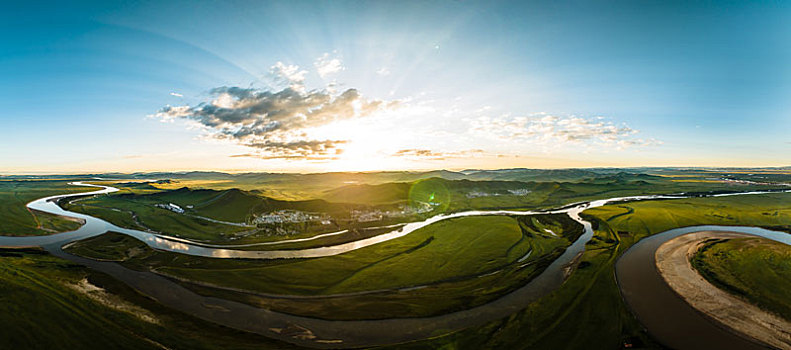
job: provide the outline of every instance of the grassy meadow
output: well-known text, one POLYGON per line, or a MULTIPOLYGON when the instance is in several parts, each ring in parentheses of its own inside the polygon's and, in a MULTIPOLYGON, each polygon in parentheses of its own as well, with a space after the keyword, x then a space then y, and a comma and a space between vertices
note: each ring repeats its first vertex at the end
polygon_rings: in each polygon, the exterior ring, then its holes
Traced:
MULTIPOLYGON (((707 224, 760 226, 784 229, 791 225, 791 194, 777 193, 757 195, 648 201, 615 204, 587 210, 582 215, 592 222, 596 233, 587 245, 575 272, 560 288, 511 316, 476 329, 465 330, 428 340, 420 341, 400 347, 406 349, 472 349, 495 348, 520 349, 574 349, 661 348, 645 331, 625 305, 614 277, 614 265, 617 257, 642 238, 676 227, 707 224)), ((780 268, 788 259, 779 259, 775 250, 773 263, 779 265, 753 277, 745 277, 758 268, 759 256, 766 257, 767 251, 759 248, 762 253, 738 253, 746 256, 735 270, 740 278, 749 279, 753 290, 765 289, 753 295, 770 295, 788 301, 784 293, 787 276, 777 271, 787 271, 780 268)))
POLYGON ((237 331, 205 322, 167 308, 125 286, 106 275, 94 272, 36 249, 0 249, 0 324, 0 337, 3 341, 2 348, 15 349, 52 349, 56 348, 87 349, 220 349, 286 349, 291 347, 264 337, 237 331))
MULTIPOLYGON (((419 220, 436 214, 469 210, 518 209, 546 209, 581 201, 621 196, 691 192, 740 191, 775 188, 767 185, 716 182, 692 178, 679 183, 677 178, 621 172, 614 173, 572 177, 577 182, 503 180, 493 174, 470 176, 474 181, 455 174, 438 173, 448 178, 435 177, 423 178, 410 182, 378 182, 373 180, 409 178, 404 176, 345 174, 350 179, 367 179, 370 183, 359 183, 355 180, 342 181, 341 174, 283 175, 282 182, 290 179, 297 184, 311 179, 322 185, 322 190, 312 192, 310 199, 286 200, 268 197, 266 188, 252 185, 267 186, 274 176, 270 174, 225 176, 203 179, 173 179, 146 183, 102 182, 120 187, 121 191, 110 195, 75 201, 64 205, 67 209, 99 217, 122 227, 153 231, 180 237, 222 244, 237 243, 254 243, 312 236, 320 233, 387 225, 419 220), (282 224, 252 224, 256 216, 284 210, 306 213, 324 219, 282 224), (403 213, 364 221, 355 219, 353 212, 384 213, 403 213), (186 210, 182 215, 154 205, 173 203, 186 210), (429 211, 407 212, 405 208, 418 208, 428 203, 432 205, 429 211), (341 184, 338 188, 326 187, 341 184), (196 187, 174 187, 189 185, 196 187)), ((511 176, 516 179, 534 179, 539 177, 511 176)))
POLYGON ((716 225, 759 226, 784 230, 791 230, 791 193, 773 193, 769 194, 734 196, 707 198, 696 198, 665 200, 656 200, 615 204, 587 210, 583 213, 603 219, 610 227, 621 235, 641 237, 654 234, 674 228, 698 225, 716 225))
MULTIPOLYGON (((440 213, 477 209, 526 209, 551 208, 581 201, 627 195, 745 191, 778 187, 730 180, 787 181, 787 173, 652 170, 650 175, 611 170, 515 171, 439 172, 417 173, 403 172, 316 174, 233 174, 203 173, 134 175, 142 179, 166 179, 152 183, 110 182, 121 189, 118 193, 73 201, 65 208, 98 216, 120 226, 221 243, 247 243, 303 237, 350 227, 349 233, 311 241, 252 249, 299 249, 350 241, 385 232, 369 227, 415 220, 440 213), (254 235, 238 240, 231 238, 254 228, 229 223, 248 224, 255 215, 279 210, 292 210, 333 215, 332 227, 298 227, 299 234, 276 236, 254 235), (386 210, 420 202, 433 202, 432 212, 394 219, 354 224, 349 217, 351 210, 386 210), (187 210, 184 215, 154 206, 160 203, 174 203, 187 210)), ((484 216, 449 219, 427 226, 406 236, 336 256, 308 259, 253 260, 204 258, 154 250, 136 239, 112 232, 71 244, 66 251, 89 258, 114 261, 132 269, 160 273, 199 293, 297 315, 339 320, 434 316, 486 303, 527 283, 560 255, 582 232, 582 227, 563 214, 524 216, 484 216)), ((705 224, 759 226, 791 232, 791 193, 770 194, 617 203, 584 211, 583 217, 592 222, 595 232, 567 281, 560 288, 510 316, 486 325, 394 347, 400 349, 573 349, 658 348, 625 306, 612 272, 618 256, 640 239, 673 228, 705 224)), ((29 347, 35 335, 26 333, 38 319, 51 331, 43 344, 66 337, 77 327, 101 333, 92 344, 84 337, 72 337, 63 345, 78 348, 115 348, 120 342, 134 348, 288 348, 282 343, 204 323, 171 311, 111 279, 34 250, 4 251, 0 255, 5 315, 19 315, 19 324, 4 330, 3 340, 20 333, 12 347, 29 347), (91 284, 136 306, 137 314, 108 307, 88 295, 91 284), (15 305, 31 305, 33 298, 44 301, 23 310, 15 305), (149 316, 161 322, 157 324, 144 320, 149 316)), ((769 301, 762 306, 786 316, 787 252, 761 242, 732 240, 717 243, 700 253, 699 269, 709 271, 709 279, 745 297, 769 301)), ((45 234, 74 224, 27 211, 24 202, 48 195, 93 189, 66 185, 67 179, 38 182, 6 179, 0 182, 3 212, 10 220, 0 221, 4 234, 45 234)))
POLYGON ((791 258, 791 247, 785 244, 761 238, 745 238, 741 239, 718 240, 709 242, 700 249, 691 260, 694 268, 711 283, 744 299, 786 319, 791 320, 791 258))
POLYGON ((640 348, 660 348, 645 332, 623 302, 613 274, 614 265, 618 256, 633 243, 626 242, 604 225, 596 225, 598 228, 569 279, 558 289, 510 316, 474 329, 464 330, 433 339, 416 342, 402 346, 401 349, 587 349, 614 349, 627 347, 640 348))
POLYGON ((242 298, 246 301, 298 313, 315 312, 318 307, 324 317, 342 318, 367 316, 372 317, 425 315, 481 303, 525 283, 582 233, 582 226, 561 215, 540 215, 517 219, 506 216, 463 217, 442 221, 423 228, 403 237, 339 255, 322 258, 266 261, 230 260, 191 257, 170 253, 153 251, 142 243, 131 238, 114 234, 103 235, 76 243, 66 248, 69 252, 87 257, 119 261, 133 268, 151 270, 200 285, 226 291, 245 291, 249 294, 301 295, 306 296, 337 295, 376 291, 375 295, 350 298, 318 299, 311 302, 285 303, 267 298, 242 298), (345 309, 349 315, 326 306, 348 301, 345 309), (384 312, 371 314, 372 307, 384 312), (403 305, 415 305, 407 309, 403 305))
POLYGON ((214 222, 191 216, 177 213, 154 206, 164 202, 154 200, 144 201, 129 200, 125 195, 104 195, 95 197, 77 200, 63 206, 68 210, 86 214, 101 218, 118 226, 128 228, 146 231, 154 231, 178 237, 209 241, 220 240, 227 235, 244 231, 248 231, 252 228, 214 222))
POLYGON ((0 180, 0 235, 13 236, 45 235, 74 230, 80 227, 80 223, 72 220, 40 212, 35 212, 28 209, 26 204, 36 199, 59 194, 88 192, 96 190, 95 188, 84 187, 68 185, 69 180, 0 180))

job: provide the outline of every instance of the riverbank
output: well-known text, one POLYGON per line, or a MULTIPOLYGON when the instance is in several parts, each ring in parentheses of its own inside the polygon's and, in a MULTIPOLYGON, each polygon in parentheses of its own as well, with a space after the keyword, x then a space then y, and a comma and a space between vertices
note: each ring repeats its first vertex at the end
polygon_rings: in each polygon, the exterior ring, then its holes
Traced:
POLYGON ((691 306, 708 317, 722 324, 737 333, 775 348, 784 349, 791 349, 791 323, 759 308, 716 287, 704 279, 691 265, 690 260, 706 241, 712 239, 746 238, 750 235, 728 232, 704 231, 685 235, 672 239, 661 245, 655 254, 656 266, 666 283, 691 306))
POLYGON ((786 244, 791 244, 791 234, 754 227, 718 226, 698 226, 668 230, 643 239, 627 250, 618 260, 615 267, 616 277, 624 300, 652 337, 666 347, 678 349, 691 349, 708 348, 741 350, 746 349, 765 349, 765 346, 735 334, 698 311, 677 294, 664 280, 656 266, 656 250, 667 241, 686 234, 704 231, 727 231, 762 237, 786 244))

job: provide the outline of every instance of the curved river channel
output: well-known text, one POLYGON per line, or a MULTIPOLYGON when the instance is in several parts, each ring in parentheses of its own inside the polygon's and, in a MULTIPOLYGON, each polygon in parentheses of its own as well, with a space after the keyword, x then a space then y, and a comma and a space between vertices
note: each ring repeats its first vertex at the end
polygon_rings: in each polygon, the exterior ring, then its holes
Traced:
MULTIPOLYGON (((135 289, 167 306, 203 319, 230 327, 264 335, 299 345, 317 348, 347 348, 394 344, 423 339, 436 336, 438 331, 447 332, 477 326, 506 317, 522 309, 532 302, 558 288, 565 280, 565 267, 584 251, 585 244, 593 235, 591 224, 580 217, 582 211, 616 202, 662 199, 677 199, 693 197, 686 195, 654 195, 619 197, 572 204, 558 209, 543 211, 468 211, 450 214, 441 214, 419 222, 412 222, 390 232, 357 241, 330 246, 297 250, 277 250, 257 251, 233 249, 252 245, 213 245, 136 230, 122 228, 98 218, 65 210, 56 204, 59 199, 113 193, 117 188, 76 182, 72 185, 97 187, 102 189, 92 192, 53 196, 39 199, 27 204, 30 209, 84 220, 85 224, 77 230, 48 236, 22 237, 0 237, 0 247, 42 247, 52 254, 110 275, 135 289), (469 309, 433 317, 346 321, 323 320, 275 312, 232 301, 199 295, 166 278, 151 272, 132 271, 116 263, 81 258, 64 252, 61 247, 69 243, 113 231, 129 235, 138 239, 155 249, 204 257, 268 259, 289 258, 311 258, 335 255, 394 239, 436 222, 458 217, 492 215, 530 215, 551 213, 567 215, 584 226, 584 233, 541 273, 524 286, 491 302, 469 309), (295 327, 305 330, 298 336, 280 330, 295 327)), ((685 228, 685 230, 713 230, 742 231, 740 227, 703 226, 685 228)), ((711 197, 773 193, 781 191, 754 191, 750 192, 705 195, 711 197)), ((314 238, 281 241, 277 244, 313 239, 314 238)), ((343 231, 323 235, 342 234, 343 231)))
POLYGON ((710 349, 735 350, 764 349, 768 346, 742 335, 700 312, 688 303, 673 290, 663 278, 656 265, 656 251, 663 244, 679 236, 699 232, 711 231, 714 238, 718 232, 735 232, 756 236, 791 245, 791 234, 754 227, 735 227, 709 225, 672 229, 643 239, 632 246, 617 260, 615 267, 616 276, 622 295, 632 311, 653 337, 669 348, 676 349, 710 349))

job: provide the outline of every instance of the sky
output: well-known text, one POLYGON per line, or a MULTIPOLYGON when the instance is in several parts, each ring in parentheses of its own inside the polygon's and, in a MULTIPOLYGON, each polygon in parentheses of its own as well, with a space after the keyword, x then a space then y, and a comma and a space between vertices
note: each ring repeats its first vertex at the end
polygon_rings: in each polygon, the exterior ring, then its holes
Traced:
POLYGON ((66 4, 62 2, 2 3, 0 13, 0 174, 214 170, 233 172, 299 172, 458 169, 671 166, 791 166, 791 2, 663 1, 394 1, 204 1, 103 1, 66 4))

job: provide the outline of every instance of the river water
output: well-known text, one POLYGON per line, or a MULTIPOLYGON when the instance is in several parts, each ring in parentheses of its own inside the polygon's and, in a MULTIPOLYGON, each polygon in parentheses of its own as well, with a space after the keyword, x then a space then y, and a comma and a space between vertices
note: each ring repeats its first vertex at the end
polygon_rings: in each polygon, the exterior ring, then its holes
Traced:
POLYGON ((734 333, 718 322, 705 316, 690 305, 682 298, 666 283, 656 267, 656 251, 662 244, 681 235, 702 231, 735 232, 761 237, 791 245, 791 234, 754 227, 705 225, 672 229, 643 239, 628 249, 616 262, 616 277, 623 296, 632 311, 653 337, 667 347, 675 349, 765 349, 765 347, 734 333))

